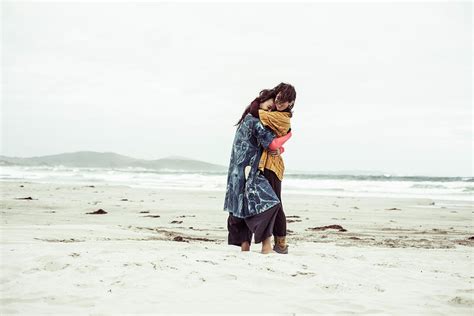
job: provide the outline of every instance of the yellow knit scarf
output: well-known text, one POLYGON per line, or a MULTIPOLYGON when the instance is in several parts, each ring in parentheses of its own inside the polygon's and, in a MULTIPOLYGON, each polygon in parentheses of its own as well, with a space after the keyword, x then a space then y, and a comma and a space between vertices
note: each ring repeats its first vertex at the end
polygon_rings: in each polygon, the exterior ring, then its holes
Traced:
MULTIPOLYGON (((260 121, 261 121, 263 125, 269 127, 278 137, 285 136, 290 128, 290 112, 280 112, 278 111, 270 112, 262 110, 259 110, 260 121)), ((270 155, 267 149, 265 149, 262 154, 259 164, 259 168, 262 172, 265 168, 273 171, 281 181, 283 179, 284 169, 284 163, 281 155, 275 156, 270 155)))

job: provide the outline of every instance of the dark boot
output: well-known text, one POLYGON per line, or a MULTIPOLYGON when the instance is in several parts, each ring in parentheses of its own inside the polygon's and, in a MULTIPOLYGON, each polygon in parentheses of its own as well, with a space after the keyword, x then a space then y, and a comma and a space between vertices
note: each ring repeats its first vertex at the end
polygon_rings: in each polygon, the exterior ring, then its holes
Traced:
POLYGON ((288 254, 288 247, 289 247, 286 243, 286 236, 281 237, 275 236, 274 235, 275 246, 274 244, 273 250, 278 253, 283 254, 288 254))

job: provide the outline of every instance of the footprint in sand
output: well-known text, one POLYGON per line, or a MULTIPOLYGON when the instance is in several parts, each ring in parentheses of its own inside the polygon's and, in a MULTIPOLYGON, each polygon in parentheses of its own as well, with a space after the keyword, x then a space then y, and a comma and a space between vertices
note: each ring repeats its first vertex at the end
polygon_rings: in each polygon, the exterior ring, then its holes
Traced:
POLYGON ((468 307, 467 306, 471 307, 474 306, 474 300, 470 298, 458 296, 455 297, 448 301, 448 304, 460 306, 459 305, 468 307))
POLYGON ((43 266, 43 270, 53 272, 65 269, 71 265, 69 264, 65 264, 57 262, 48 262, 43 266))
POLYGON ((228 274, 221 276, 220 279, 233 281, 238 279, 239 278, 235 275, 231 274, 228 274))
POLYGON ((44 270, 37 268, 34 268, 27 270, 21 273, 24 274, 30 274, 38 272, 44 271, 44 270))
POLYGON ((298 271, 295 273, 290 275, 293 277, 301 276, 312 277, 316 276, 316 273, 312 272, 306 272, 298 271))
POLYGON ((196 260, 196 262, 200 262, 207 263, 214 265, 218 265, 218 263, 208 260, 196 260))

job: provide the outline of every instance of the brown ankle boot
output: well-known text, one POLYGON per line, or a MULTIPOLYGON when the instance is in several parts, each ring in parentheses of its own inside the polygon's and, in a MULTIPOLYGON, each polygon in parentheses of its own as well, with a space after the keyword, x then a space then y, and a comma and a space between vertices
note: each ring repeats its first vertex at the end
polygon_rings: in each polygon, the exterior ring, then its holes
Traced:
POLYGON ((275 236, 274 235, 275 246, 274 244, 273 250, 278 253, 283 254, 288 254, 288 247, 289 247, 286 243, 286 236, 281 237, 275 236))

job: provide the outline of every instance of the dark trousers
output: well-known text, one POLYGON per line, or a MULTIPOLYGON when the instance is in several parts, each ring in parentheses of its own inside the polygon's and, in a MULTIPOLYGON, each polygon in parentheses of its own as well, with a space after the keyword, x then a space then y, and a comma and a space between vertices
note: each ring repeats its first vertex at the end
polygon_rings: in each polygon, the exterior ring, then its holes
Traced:
POLYGON ((244 219, 235 217, 231 214, 229 214, 228 221, 228 244, 231 245, 241 246, 242 243, 246 241, 250 244, 252 239, 252 234, 254 237, 255 243, 259 243, 271 236, 272 236, 276 217, 281 204, 278 204, 264 212, 244 219))
MULTIPOLYGON (((286 236, 286 217, 281 203, 280 203, 264 212, 244 219, 235 217, 230 213, 227 221, 228 233, 228 244, 231 245, 241 246, 242 243, 246 241, 250 244, 252 239, 252 234, 254 235, 255 243, 259 243, 273 235, 281 237, 286 236)), ((270 183, 276 194, 281 201, 281 182, 272 170, 264 169, 264 175, 270 183)))
POLYGON ((278 210, 275 221, 273 232, 274 236, 282 237, 286 236, 287 232, 287 227, 286 216, 284 212, 281 197, 281 181, 274 172, 268 169, 264 169, 264 176, 269 182, 277 196, 281 201, 279 210, 278 210))

